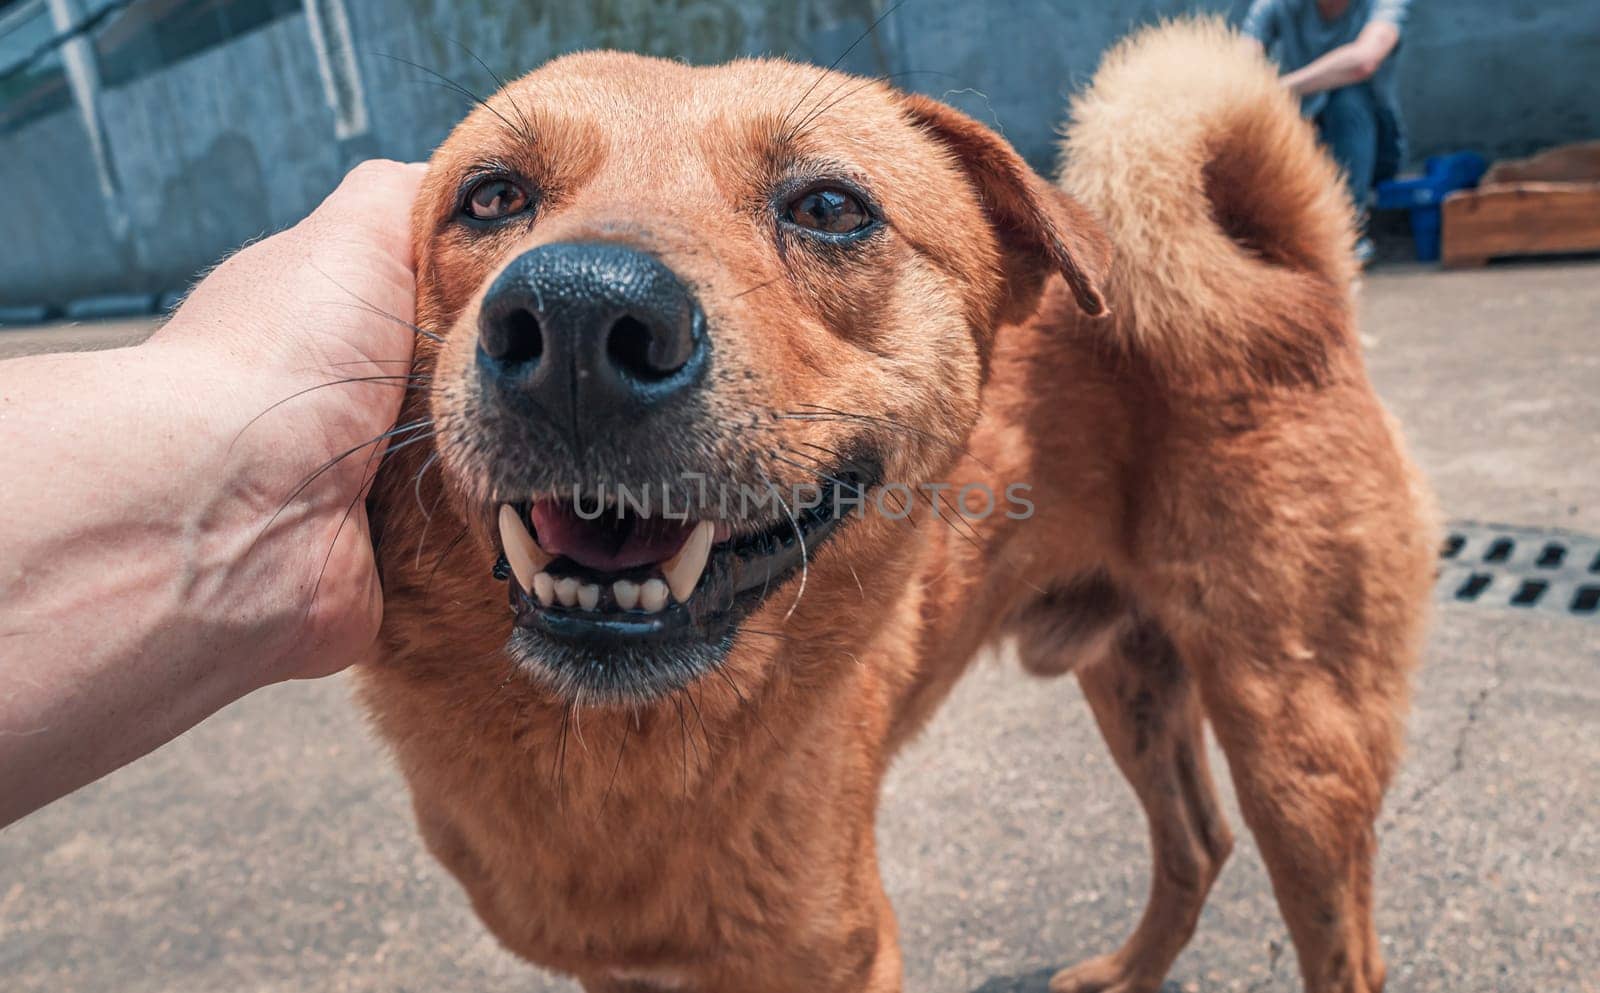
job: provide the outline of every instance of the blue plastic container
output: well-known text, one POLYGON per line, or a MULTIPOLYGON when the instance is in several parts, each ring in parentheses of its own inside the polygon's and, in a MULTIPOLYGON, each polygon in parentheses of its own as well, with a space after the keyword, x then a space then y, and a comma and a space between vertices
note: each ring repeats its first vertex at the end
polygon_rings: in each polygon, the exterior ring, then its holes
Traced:
POLYGON ((1483 156, 1471 151, 1430 157, 1426 161, 1423 174, 1390 180, 1378 184, 1376 191, 1376 209, 1403 209, 1408 211, 1416 255, 1418 261, 1437 261, 1440 255, 1441 217, 1440 206, 1447 195, 1455 190, 1475 188, 1488 166, 1483 156))

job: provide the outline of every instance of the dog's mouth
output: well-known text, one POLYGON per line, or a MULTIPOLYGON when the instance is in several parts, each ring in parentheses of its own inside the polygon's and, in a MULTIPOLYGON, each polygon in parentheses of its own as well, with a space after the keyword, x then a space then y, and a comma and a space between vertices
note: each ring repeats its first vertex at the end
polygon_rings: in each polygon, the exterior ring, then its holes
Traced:
MULTIPOLYGON (((497 514, 502 556, 516 628, 512 645, 562 669, 575 649, 593 670, 608 670, 601 680, 609 686, 625 676, 614 669, 648 667, 652 649, 668 650, 678 660, 694 644, 724 647, 739 620, 755 609, 810 560, 851 513, 860 511, 876 478, 872 470, 852 462, 802 487, 810 498, 795 500, 794 491, 741 492, 725 498, 712 511, 731 515, 698 517, 672 505, 662 490, 653 503, 625 490, 540 495, 523 502, 499 504, 497 514), (754 503, 760 516, 744 516, 754 503)), ((624 679, 636 690, 669 688, 651 674, 634 672, 624 679)), ((584 686, 601 676, 564 673, 584 686)), ((675 663, 673 682, 681 682, 685 667, 675 663)))

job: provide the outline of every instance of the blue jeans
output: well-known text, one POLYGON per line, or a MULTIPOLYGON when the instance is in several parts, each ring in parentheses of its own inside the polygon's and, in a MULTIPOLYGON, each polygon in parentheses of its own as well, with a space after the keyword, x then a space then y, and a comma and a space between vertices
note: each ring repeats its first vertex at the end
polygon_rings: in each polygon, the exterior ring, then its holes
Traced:
POLYGON ((1353 202, 1358 210, 1364 209, 1375 183, 1390 176, 1379 174, 1380 136, 1387 125, 1368 85, 1357 84, 1329 92, 1323 109, 1316 116, 1315 121, 1321 140, 1345 174, 1353 202))

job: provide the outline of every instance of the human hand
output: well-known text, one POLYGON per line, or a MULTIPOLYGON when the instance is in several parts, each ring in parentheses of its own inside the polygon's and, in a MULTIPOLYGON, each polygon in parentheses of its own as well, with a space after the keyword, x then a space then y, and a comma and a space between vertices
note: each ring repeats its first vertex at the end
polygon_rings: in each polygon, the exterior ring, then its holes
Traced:
POLYGON ((201 282, 169 322, 143 347, 170 369, 191 377, 189 396, 205 405, 206 441, 219 455, 209 463, 211 503, 206 528, 219 543, 217 590, 224 597, 264 594, 273 598, 258 637, 275 650, 262 676, 272 679, 325 675, 353 661, 375 638, 381 617, 381 599, 363 497, 387 445, 417 438, 416 429, 390 431, 409 383, 415 297, 409 209, 426 166, 374 160, 357 166, 315 212, 294 227, 234 253, 201 282))

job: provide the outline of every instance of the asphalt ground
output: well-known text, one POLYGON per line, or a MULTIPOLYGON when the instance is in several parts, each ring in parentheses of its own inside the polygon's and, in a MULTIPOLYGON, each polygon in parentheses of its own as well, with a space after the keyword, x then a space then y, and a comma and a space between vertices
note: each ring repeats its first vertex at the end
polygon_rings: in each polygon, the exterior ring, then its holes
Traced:
MULTIPOLYGON (((18 993, 260 991, 573 991, 503 952, 476 921, 459 889, 420 848, 399 777, 336 679, 275 687, 236 704, 154 755, 0 832, 0 989, 18 993)), ((1441 598, 1409 725, 1409 753, 1382 820, 1378 914, 1394 992, 1600 991, 1600 620, 1506 606, 1498 594, 1468 604, 1441 598)), ((1033 682, 1004 659, 977 666, 923 737, 900 758, 885 792, 879 828, 883 868, 900 917, 909 991, 1041 993, 1053 969, 1119 943, 1142 910, 1148 867, 1143 821, 1072 681, 1033 682)), ((1450 518, 1600 537, 1600 263, 1517 264, 1455 274, 1402 266, 1369 274, 1362 292, 1363 328, 1373 379, 1399 417, 1450 518)), ((1227 805, 1240 842, 1211 897, 1195 939, 1173 968, 1169 990, 1266 992, 1298 989, 1296 967, 1260 861, 1229 792, 1227 805)), ((107 347, 142 335, 139 325, 0 331, 0 356, 44 348, 107 347)))

